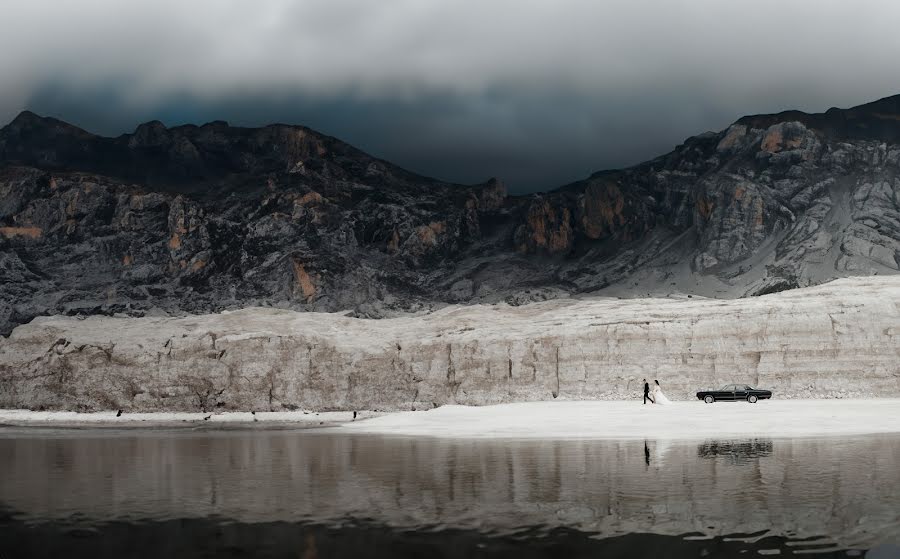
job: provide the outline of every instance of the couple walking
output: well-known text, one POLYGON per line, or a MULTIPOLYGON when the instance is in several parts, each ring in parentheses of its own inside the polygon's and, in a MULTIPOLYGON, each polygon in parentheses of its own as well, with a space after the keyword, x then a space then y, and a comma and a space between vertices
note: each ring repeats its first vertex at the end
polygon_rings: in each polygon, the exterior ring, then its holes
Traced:
POLYGON ((644 398, 643 403, 646 405, 648 398, 652 404, 666 405, 670 404, 670 400, 665 395, 662 391, 660 386, 658 380, 654 380, 654 384, 652 390, 646 379, 643 379, 644 383, 644 398))

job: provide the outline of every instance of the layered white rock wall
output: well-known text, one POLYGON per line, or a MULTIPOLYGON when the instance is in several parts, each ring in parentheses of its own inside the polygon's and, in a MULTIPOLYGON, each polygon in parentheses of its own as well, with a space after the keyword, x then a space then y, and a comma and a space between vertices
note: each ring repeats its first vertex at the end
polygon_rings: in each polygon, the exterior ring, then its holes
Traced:
POLYGON ((447 403, 473 404, 552 399, 614 399, 639 397, 643 378, 658 379, 673 399, 692 399, 696 390, 739 381, 775 390, 776 397, 900 396, 900 277, 870 277, 839 280, 822 286, 748 299, 603 299, 557 300, 517 307, 499 306, 450 307, 424 316, 376 320, 358 319, 332 314, 254 308, 228 313, 180 318, 39 318, 0 341, 0 408, 168 410, 229 409, 424 409, 447 403))

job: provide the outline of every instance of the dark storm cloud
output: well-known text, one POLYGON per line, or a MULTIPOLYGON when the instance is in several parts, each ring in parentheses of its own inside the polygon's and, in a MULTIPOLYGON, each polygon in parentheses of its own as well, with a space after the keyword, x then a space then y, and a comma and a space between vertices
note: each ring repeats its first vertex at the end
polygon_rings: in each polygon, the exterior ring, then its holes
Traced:
POLYGON ((688 135, 723 127, 743 114, 795 108, 816 111, 855 104, 900 92, 900 76, 893 72, 900 39, 893 29, 900 7, 891 1, 675 0, 640 1, 328 0, 242 2, 221 0, 122 2, 114 0, 56 1, 6 0, 0 32, 0 120, 7 121, 23 107, 68 120, 94 131, 111 134, 132 130, 138 122, 156 118, 170 124, 222 119, 245 126, 277 121, 306 124, 423 174, 469 183, 497 175, 518 191, 547 189, 585 176, 594 170, 631 164, 665 152, 688 135))

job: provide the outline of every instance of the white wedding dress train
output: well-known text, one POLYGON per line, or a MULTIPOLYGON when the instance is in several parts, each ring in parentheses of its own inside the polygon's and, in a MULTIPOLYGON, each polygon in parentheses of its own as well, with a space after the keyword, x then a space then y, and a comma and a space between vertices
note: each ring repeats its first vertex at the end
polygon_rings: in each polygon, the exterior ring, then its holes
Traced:
POLYGON ((662 391, 659 385, 654 385, 651 391, 651 396, 653 399, 655 404, 664 405, 668 405, 672 403, 665 395, 662 391))

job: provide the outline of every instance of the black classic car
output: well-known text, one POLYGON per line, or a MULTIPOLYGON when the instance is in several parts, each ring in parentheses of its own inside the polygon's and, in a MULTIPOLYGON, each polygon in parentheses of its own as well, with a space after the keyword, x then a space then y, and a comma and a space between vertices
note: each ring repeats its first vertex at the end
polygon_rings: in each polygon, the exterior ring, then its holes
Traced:
POLYGON ((751 403, 755 403, 760 399, 769 399, 773 396, 771 391, 752 388, 749 385, 735 384, 725 386, 719 390, 701 391, 697 392, 697 398, 711 404, 716 401, 738 401, 745 400, 751 403))

